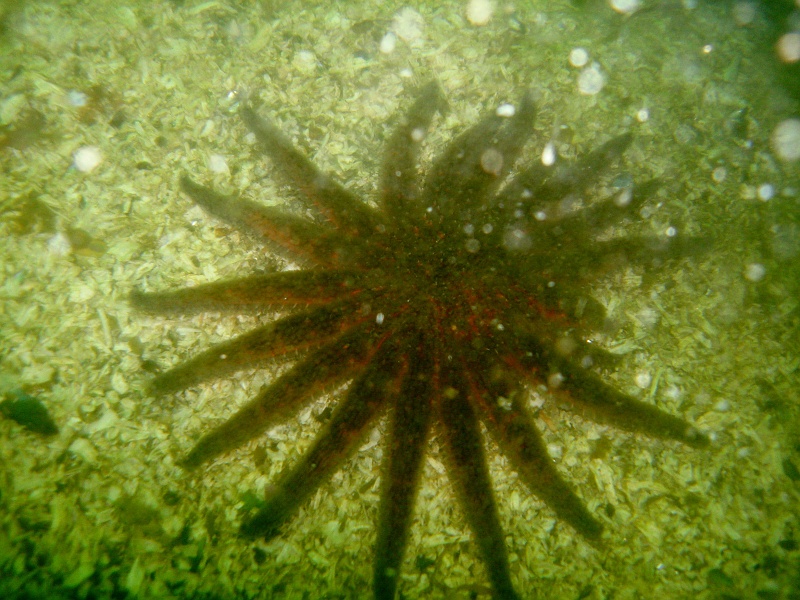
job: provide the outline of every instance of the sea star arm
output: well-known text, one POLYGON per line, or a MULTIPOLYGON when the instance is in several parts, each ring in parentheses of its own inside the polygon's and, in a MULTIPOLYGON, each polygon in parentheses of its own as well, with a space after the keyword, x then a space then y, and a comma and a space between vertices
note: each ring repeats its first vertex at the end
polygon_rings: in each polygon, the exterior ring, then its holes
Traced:
POLYGON ((507 552, 494 498, 477 417, 469 401, 464 370, 450 367, 439 362, 441 369, 437 401, 443 433, 445 453, 448 459, 449 473, 467 521, 473 531, 480 555, 486 567, 496 598, 506 600, 518 599, 510 578, 507 552))
POLYGON ((272 359, 303 351, 322 344, 365 318, 354 310, 354 301, 344 301, 290 315, 214 346, 207 350, 159 375, 153 380, 151 387, 154 392, 163 394, 181 390, 206 380, 221 377, 248 367, 262 366, 272 359))
POLYGON ((709 439, 688 422, 663 411, 650 404, 638 400, 619 391, 603 382, 590 371, 567 361, 555 364, 562 378, 558 389, 567 392, 567 397, 578 413, 594 421, 605 422, 622 429, 642 433, 657 438, 675 440, 696 448, 708 447, 709 439))
POLYGON ((240 111, 243 120, 262 145, 267 155, 271 158, 277 169, 295 188, 314 203, 329 221, 349 236, 369 236, 379 223, 378 214, 326 174, 321 172, 311 161, 304 157, 274 125, 259 116, 248 106, 243 106, 240 111))
POLYGON ((269 540, 279 533, 280 527, 318 487, 340 469, 345 460, 358 448, 369 425, 374 422, 380 411, 396 394, 395 386, 398 373, 397 357, 393 350, 385 346, 377 352, 369 366, 353 382, 344 400, 334 411, 330 421, 326 427, 318 436, 312 447, 294 467, 285 471, 267 499, 265 505, 252 517, 242 524, 242 533, 250 537, 260 536, 269 540))
POLYGON ((244 310, 253 310, 324 304, 338 298, 355 296, 362 291, 357 273, 346 271, 295 270, 253 275, 239 279, 227 280, 161 292, 144 292, 136 290, 131 295, 131 302, 137 309, 155 313, 167 314, 174 313, 190 314, 207 311, 240 312, 244 310))
POLYGON ((430 372, 431 358, 423 340, 414 339, 409 345, 406 374, 390 420, 388 442, 382 479, 374 563, 374 596, 376 600, 394 600, 395 593, 408 534, 431 418, 432 373, 430 372))
POLYGON ((403 224, 418 220, 423 208, 420 203, 418 180, 418 168, 417 161, 419 150, 435 112, 442 108, 444 101, 438 83, 432 82, 423 87, 417 99, 404 117, 402 123, 395 129, 388 142, 380 184, 381 198, 384 209, 390 218, 399 224, 403 224))
POLYGON ((602 533, 602 525, 589 513, 584 504, 559 474, 531 417, 521 402, 522 391, 515 383, 520 375, 500 371, 509 377, 498 377, 490 384, 475 388, 472 397, 484 416, 484 423, 492 436, 531 491, 562 519, 588 540, 596 542, 602 533), (509 403, 505 407, 500 403, 509 403))
POLYGON ((367 331, 353 331, 310 353, 288 371, 280 376, 257 396, 226 421, 204 436, 181 463, 184 468, 191 470, 219 455, 238 447, 294 414, 299 408, 324 391, 341 384, 361 371, 370 358, 373 340, 367 331))
POLYGON ((210 214, 241 230, 257 237, 278 253, 307 264, 332 267, 352 259, 360 245, 344 238, 341 233, 288 213, 275 207, 270 207, 241 198, 229 198, 195 182, 184 176, 181 180, 181 188, 197 204, 210 214))

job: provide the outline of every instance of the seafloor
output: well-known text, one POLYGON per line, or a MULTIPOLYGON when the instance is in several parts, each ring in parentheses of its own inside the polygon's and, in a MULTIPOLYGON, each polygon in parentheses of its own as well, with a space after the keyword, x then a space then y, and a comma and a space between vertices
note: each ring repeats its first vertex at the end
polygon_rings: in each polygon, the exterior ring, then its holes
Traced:
MULTIPOLYGON (((429 154, 491 107, 534 89, 541 109, 529 159, 535 161, 556 130, 562 155, 584 152, 628 129, 636 138, 618 172, 637 181, 660 177, 663 187, 641 216, 655 232, 671 226, 710 238, 710 252, 644 280, 634 268, 600 282, 595 291, 617 326, 604 343, 625 356, 611 380, 619 387, 694 422, 713 437, 711 450, 701 451, 618 432, 565 415, 538 394, 539 423, 557 464, 607 529, 604 547, 591 547, 529 494, 490 444, 492 470, 515 583, 525 599, 796 598, 800 583, 800 428, 798 424, 799 165, 779 161, 770 148, 769 137, 777 122, 798 113, 798 104, 779 86, 768 12, 755 1, 752 21, 737 24, 732 3, 649 1, 633 16, 620 16, 603 4, 543 0, 499 2, 490 24, 472 27, 464 17, 465 2, 135 1, 13 1, 0 10, 0 394, 23 392, 44 402, 61 431, 46 438, 0 417, 0 598, 369 598, 382 436, 380 429, 271 544, 249 543, 236 535, 242 513, 311 442, 328 398, 316 403, 291 422, 190 476, 175 463, 206 432, 274 375, 266 370, 154 400, 143 391, 151 373, 250 326, 253 317, 161 318, 134 313, 126 300, 132 288, 162 289, 283 264, 234 231, 202 213, 177 189, 181 173, 276 205, 290 201, 273 180, 236 115, 236 103, 247 93, 316 161, 365 197, 374 192, 383 144, 396 111, 408 106, 418 85, 436 78, 450 100, 449 112, 435 121, 429 154), (583 46, 607 77, 596 95, 581 95, 568 55, 583 46), (76 150, 96 146, 103 162, 86 173, 72 165, 76 150), (378 44, 390 30, 399 34, 392 53, 381 52, 378 44)), ((434 440, 427 463, 401 581, 402 598, 488 598, 488 582, 454 499, 434 440)))

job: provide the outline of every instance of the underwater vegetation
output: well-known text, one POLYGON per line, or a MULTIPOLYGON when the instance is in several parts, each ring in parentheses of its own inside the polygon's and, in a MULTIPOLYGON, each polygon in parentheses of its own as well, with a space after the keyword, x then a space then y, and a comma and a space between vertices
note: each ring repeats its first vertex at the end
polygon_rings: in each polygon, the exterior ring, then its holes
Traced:
POLYGON ((251 106, 243 106, 240 115, 272 162, 274 175, 290 185, 314 213, 313 219, 246 199, 226 197, 183 176, 182 190, 209 214, 247 233, 293 261, 299 268, 161 292, 134 291, 131 302, 143 311, 167 314, 215 311, 280 314, 273 322, 213 347, 155 377, 152 393, 168 394, 251 367, 287 360, 293 364, 227 421, 205 434, 181 463, 191 471, 287 420, 318 395, 341 386, 345 389, 312 447, 271 486, 263 503, 240 527, 245 536, 272 539, 310 496, 345 463, 384 414, 388 416, 374 557, 374 598, 395 598, 423 460, 432 436, 436 436, 445 454, 447 471, 497 599, 519 598, 510 574, 508 556, 488 471, 481 422, 530 491, 590 543, 599 541, 603 527, 553 464, 527 401, 531 388, 546 389, 581 417, 702 449, 709 441, 689 423, 617 390, 603 380, 602 371, 618 359, 591 340, 605 322, 605 308, 590 295, 590 283, 631 263, 651 273, 696 251, 704 241, 679 235, 624 234, 621 223, 638 219, 639 210, 658 184, 652 182, 588 201, 590 189, 631 143, 632 135, 623 133, 576 161, 516 165, 525 144, 534 132, 535 102, 525 94, 517 106, 504 105, 453 140, 421 175, 417 157, 433 119, 445 104, 437 84, 424 86, 387 141, 375 206, 360 199, 305 158, 274 125, 258 116, 251 106))

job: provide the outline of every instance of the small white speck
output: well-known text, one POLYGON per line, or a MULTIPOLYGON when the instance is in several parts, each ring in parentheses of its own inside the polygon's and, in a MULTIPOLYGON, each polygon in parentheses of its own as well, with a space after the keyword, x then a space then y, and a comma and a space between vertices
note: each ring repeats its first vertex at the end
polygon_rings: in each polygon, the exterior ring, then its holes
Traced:
POLYGON ((484 26, 490 22, 494 12, 494 2, 491 0, 469 0, 466 9, 466 17, 469 23, 475 26, 484 26))
POLYGON ((496 115, 500 117, 513 117, 515 114, 515 105, 508 103, 500 104, 496 110, 496 115))
POLYGON ((578 78, 578 85, 580 93, 586 95, 595 95, 601 91, 605 84, 605 76, 596 62, 582 70, 578 78))
POLYGON ((229 168, 226 161, 225 157, 219 154, 210 154, 208 162, 209 170, 214 173, 221 174, 229 174, 229 168))
POLYGON ((759 282, 765 277, 766 273, 766 269, 764 265, 760 263, 751 263, 746 265, 744 275, 747 280, 754 282, 759 282))
POLYGON ((560 460, 563 455, 563 447, 558 444, 551 443, 547 445, 547 451, 551 459, 556 460, 560 460))
POLYGON ((55 256, 66 256, 71 250, 71 245, 66 235, 62 233, 58 233, 49 238, 47 243, 48 251, 55 256))
POLYGON ((394 32, 387 32, 382 38, 380 42, 379 49, 381 53, 386 54, 390 54, 394 51, 396 47, 397 37, 394 32))
POLYGON ((384 320, 384 314, 381 312, 380 312, 376 314, 376 324, 380 325, 383 324, 384 320))
POLYGON ((77 170, 86 173, 93 171, 102 161, 102 154, 98 147, 94 146, 85 146, 78 149, 73 156, 73 164, 77 170))
POLYGON ((413 76, 413 72, 411 68, 405 67, 406 68, 402 68, 399 72, 400 77, 407 79, 412 78, 413 76))
POLYGON ((730 404, 728 400, 723 399, 719 401, 714 405, 714 409, 719 412, 727 412, 730 408, 730 404))
POLYGON ((221 360, 226 360, 228 358, 227 354, 223 354, 225 353, 221 354, 220 353, 219 358, 221 360))
POLYGON ((506 232, 503 238, 503 244, 508 250, 515 251, 523 251, 529 249, 532 244, 530 237, 525 230, 517 228, 509 228, 506 232))
POLYGON ((571 50, 569 56, 569 62, 571 66, 578 68, 585 66, 588 62, 589 58, 589 54, 587 50, 581 47, 578 47, 571 50))
POLYGON ((414 42, 418 40, 422 37, 424 25, 425 25, 423 16, 413 8, 405 7, 398 12, 394 17, 392 27, 395 34, 401 39, 406 42, 414 42))
POLYGON ((648 372, 643 371, 636 374, 634 379, 635 385, 641 389, 645 389, 651 385, 652 379, 652 375, 648 372))
POLYGON ((783 34, 779 39, 776 45, 776 49, 778 56, 782 62, 790 64, 800 62, 800 32, 792 32, 783 34))
POLYGON ((473 253, 477 253, 480 248, 480 242, 473 238, 469 238, 465 243, 465 248, 468 252, 473 253))
POLYGON ((463 229, 464 233, 470 236, 472 236, 473 235, 475 230, 474 225, 468 223, 464 225, 463 229))
POLYGON ((770 139, 772 148, 775 153, 780 159, 788 162, 800 159, 800 119, 796 118, 782 120, 773 131, 770 139))
POLYGON ((315 71, 317 66, 317 59, 314 53, 309 50, 299 50, 294 56, 292 62, 293 66, 303 73, 309 74, 315 71))
POLYGON ((646 123, 649 119, 649 110, 646 108, 642 108, 637 111, 636 116, 637 121, 641 123, 646 123))
POLYGON ((489 223, 483 225, 481 229, 483 233, 488 235, 489 234, 493 231, 493 225, 489 223))
POLYGON ((483 170, 487 173, 492 175, 499 176, 502 170, 503 164, 504 163, 503 154, 495 148, 487 148, 482 154, 480 158, 480 163, 483 170))
POLYGON ((84 93, 76 90, 72 90, 68 92, 68 100, 71 105, 77 107, 81 107, 85 106, 88 102, 88 96, 84 93))
POLYGON ((759 186, 757 192, 759 199, 763 201, 767 201, 771 200, 774 196, 775 192, 774 185, 766 183, 759 186))
POLYGON ((641 0, 610 0, 610 5, 612 9, 621 14, 631 14, 635 12, 640 8, 641 4, 641 0))
POLYGON ((632 188, 626 187, 620 191, 614 199, 614 204, 619 207, 623 208, 629 205, 633 197, 633 193, 632 188))
POLYGON ((545 211, 537 211, 534 215, 534 216, 536 220, 541 222, 546 220, 547 219, 547 215, 545 211))
POLYGON ((424 139, 426 133, 424 128, 420 127, 415 127, 417 128, 412 129, 410 136, 413 141, 419 143, 424 139))
POLYGON ((556 151, 555 146, 552 142, 548 142, 545 146, 542 153, 541 159, 543 166, 551 166, 555 163, 557 155, 556 151))
POLYGON ((738 25, 743 26, 751 24, 756 17, 757 11, 755 3, 746 0, 742 0, 735 3, 732 9, 734 19, 738 25))
POLYGON ((726 179, 727 175, 727 170, 723 167, 720 166, 715 168, 712 172, 712 180, 718 183, 722 183, 726 179))
POLYGON ((665 230, 665 235, 668 237, 675 237, 677 234, 677 230, 675 227, 671 226, 665 230))

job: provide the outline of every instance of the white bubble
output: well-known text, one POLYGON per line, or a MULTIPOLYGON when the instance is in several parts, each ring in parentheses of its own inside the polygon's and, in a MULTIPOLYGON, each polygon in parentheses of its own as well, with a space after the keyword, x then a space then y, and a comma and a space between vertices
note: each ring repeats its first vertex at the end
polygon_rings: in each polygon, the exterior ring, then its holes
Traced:
POLYGON ((493 230, 493 225, 489 223, 483 225, 481 229, 483 233, 487 235, 491 233, 493 230))
POLYGON ((786 63, 795 63, 800 61, 800 32, 791 32, 785 34, 780 37, 776 45, 776 49, 779 59, 786 63))
POLYGON ((733 7, 733 15, 734 19, 738 25, 743 26, 748 25, 753 22, 756 15, 756 7, 755 3, 746 0, 742 0, 735 3, 733 7))
POLYGON ((410 136, 413 142, 421 142, 424 138, 426 133, 424 128, 420 127, 415 127, 411 132, 410 136))
POLYGON ((746 266, 744 275, 746 279, 753 282, 757 282, 762 280, 766 274, 766 269, 763 264, 757 263, 751 263, 746 266))
POLYGON ((73 156, 73 163, 76 169, 84 173, 88 173, 94 170, 102 161, 102 154, 98 147, 94 146, 85 146, 78 149, 73 156))
POLYGON ((465 248, 468 252, 473 253, 477 253, 480 249, 480 242, 473 238, 469 238, 465 243, 465 248))
POLYGON ((622 189, 619 193, 614 199, 614 204, 621 208, 628 206, 633 198, 633 191, 631 187, 627 187, 622 189))
POLYGON ((601 91, 605 84, 606 79, 597 63, 594 63, 583 70, 578 77, 578 85, 580 93, 586 95, 595 95, 601 91))
POLYGON ((497 107, 496 115, 500 117, 513 117, 515 113, 515 108, 513 104, 508 103, 504 103, 497 107))
POLYGON ((726 179, 727 175, 727 170, 723 167, 720 166, 715 168, 712 172, 712 178, 714 182, 721 183, 726 179))
POLYGON ((587 50, 581 47, 578 47, 571 50, 569 56, 569 63, 574 67, 578 68, 582 67, 586 65, 589 59, 589 54, 587 50))
POLYGON ((469 0, 466 9, 466 17, 470 24, 477 26, 482 26, 489 23, 494 13, 494 3, 490 0, 469 0))
POLYGON ((771 200, 774 196, 775 192, 774 185, 767 183, 760 185, 757 190, 757 194, 759 199, 765 202, 771 200))
POLYGON ((773 131, 771 138, 771 143, 773 150, 779 158, 785 161, 794 161, 800 159, 800 119, 796 118, 790 118, 779 123, 773 131))
POLYGON ((556 153, 555 145, 551 142, 548 142, 545 146, 542 153, 541 159, 543 166, 551 166, 555 163, 557 154, 556 153))
POLYGON ((646 108, 642 108, 638 110, 636 114, 636 118, 638 122, 643 123, 649 120, 649 110, 646 108))
POLYGON ((503 237, 503 245, 510 251, 523 251, 529 249, 532 244, 530 237, 523 229, 515 228, 509 228, 503 237))
POLYGON ((483 152, 480 158, 480 163, 483 170, 487 173, 497 176, 500 174, 503 166, 503 156, 501 152, 494 148, 489 148, 483 152))
POLYGON ((380 325, 383 324, 384 320, 384 314, 381 312, 380 312, 376 314, 376 324, 380 325))
POLYGON ((624 14, 631 14, 639 9, 641 5, 641 0, 609 0, 609 3, 613 10, 619 13, 624 14))

